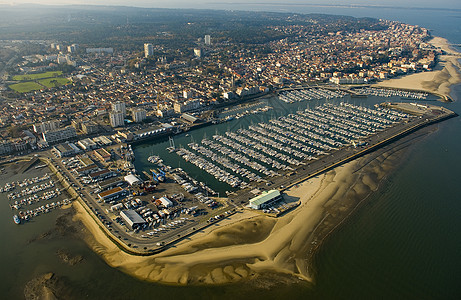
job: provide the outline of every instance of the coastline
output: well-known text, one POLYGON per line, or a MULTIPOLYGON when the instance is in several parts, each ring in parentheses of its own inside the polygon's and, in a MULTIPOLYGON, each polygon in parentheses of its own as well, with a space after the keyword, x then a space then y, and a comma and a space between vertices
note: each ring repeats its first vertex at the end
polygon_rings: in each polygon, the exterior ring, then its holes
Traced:
POLYGON ((450 43, 447 39, 440 37, 434 37, 428 42, 438 49, 439 48, 445 52, 445 54, 439 56, 437 64, 433 71, 418 73, 404 76, 400 78, 391 79, 374 84, 371 86, 380 87, 395 88, 399 89, 423 91, 437 95, 449 102, 450 102, 450 94, 452 86, 461 83, 461 64, 458 59, 461 59, 461 53, 450 47, 450 43))
POLYGON ((324 174, 306 181, 286 191, 287 196, 301 201, 301 206, 277 219, 245 210, 205 230, 161 253, 147 257, 127 254, 110 241, 83 209, 79 203, 75 202, 74 206, 77 210, 76 219, 81 220, 90 233, 86 238, 87 242, 109 265, 141 280, 171 284, 222 284, 254 279, 269 273, 291 276, 295 280, 301 280, 311 283, 315 281, 312 263, 316 250, 324 239, 373 192, 377 190, 380 182, 394 167, 399 155, 395 155, 396 149, 378 154, 373 153, 343 165, 324 174))
MULTIPOLYGON (((394 144, 391 150, 372 153, 336 168, 324 174, 305 181, 287 190, 286 195, 301 201, 301 205, 296 209, 278 218, 273 218, 245 210, 197 233, 161 253, 150 256, 136 256, 123 252, 106 236, 78 202, 73 203, 77 213, 75 218, 82 221, 89 232, 86 241, 109 265, 141 280, 179 285, 192 284, 222 284, 254 279, 267 273, 288 275, 297 280, 301 280, 311 283, 315 282, 313 263, 315 254, 324 239, 344 222, 371 193, 377 190, 382 179, 393 170, 398 163, 401 150, 394 144)), ((435 46, 441 47, 447 54, 442 56, 434 71, 415 74, 375 84, 377 86, 426 91, 449 100, 450 86, 461 83, 459 53, 450 48, 446 39, 436 37, 430 42, 435 46)))

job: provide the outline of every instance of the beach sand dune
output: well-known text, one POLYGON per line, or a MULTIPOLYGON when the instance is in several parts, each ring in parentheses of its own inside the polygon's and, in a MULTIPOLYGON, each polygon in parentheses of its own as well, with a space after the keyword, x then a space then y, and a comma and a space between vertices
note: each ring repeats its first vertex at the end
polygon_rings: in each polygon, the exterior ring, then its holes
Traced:
POLYGON ((94 237, 88 241, 95 251, 103 257, 108 264, 142 280, 176 284, 220 284, 255 278, 264 273, 274 273, 288 275, 311 282, 314 280, 311 265, 312 255, 322 240, 327 235, 372 191, 376 190, 380 181, 392 165, 393 159, 383 155, 371 161, 364 158, 348 163, 325 174, 309 180, 286 191, 286 195, 300 199, 301 205, 295 210, 278 218, 269 217, 246 210, 224 221, 217 226, 209 228, 187 240, 180 242, 176 246, 156 255, 145 257, 130 255, 119 250, 99 229, 77 203, 75 205, 78 212, 76 217, 84 223, 94 237))

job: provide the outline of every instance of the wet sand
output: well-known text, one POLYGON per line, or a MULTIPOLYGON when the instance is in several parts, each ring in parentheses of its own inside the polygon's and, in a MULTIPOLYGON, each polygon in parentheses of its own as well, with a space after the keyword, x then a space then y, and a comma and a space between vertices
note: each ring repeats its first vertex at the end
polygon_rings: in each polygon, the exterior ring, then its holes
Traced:
POLYGON ((400 78, 392 79, 380 82, 374 85, 380 87, 389 87, 403 89, 424 91, 445 97, 449 97, 451 86, 457 84, 461 83, 461 74, 460 76, 461 65, 459 61, 461 58, 461 54, 450 47, 449 43, 446 39, 439 37, 435 37, 429 42, 434 46, 439 48, 445 51, 445 55, 440 55, 438 65, 430 72, 424 72, 405 76, 400 78))
MULTIPOLYGON (((257 278, 265 274, 280 274, 311 282, 315 281, 315 271, 312 267, 315 253, 321 242, 343 222, 373 192, 377 190, 381 181, 397 164, 404 150, 397 150, 395 145, 392 151, 370 154, 303 183, 286 191, 287 196, 301 201, 301 206, 279 218, 273 218, 245 210, 200 232, 159 254, 147 257, 130 255, 122 251, 107 238, 79 203, 74 203, 77 213, 75 218, 82 221, 90 233, 87 237, 87 243, 111 266, 142 280, 172 284, 221 284, 257 278)), ((430 42, 448 53, 442 57, 435 71, 415 74, 379 83, 377 86, 382 86, 426 91, 448 97, 451 85, 461 83, 459 53, 451 49, 445 39, 436 37, 430 42)))
POLYGON ((146 257, 131 255, 121 251, 108 239, 78 203, 74 204, 77 211, 75 218, 82 221, 91 233, 86 241, 111 266, 142 280, 172 284, 221 284, 256 278, 267 273, 287 275, 310 282, 314 281, 314 272, 311 268, 313 255, 323 239, 339 225, 369 194, 377 189, 380 181, 395 165, 395 160, 398 156, 384 153, 372 160, 366 156, 337 168, 325 174, 309 180, 287 191, 286 196, 301 200, 301 206, 278 219, 262 215, 246 210, 203 231, 159 254, 146 257))

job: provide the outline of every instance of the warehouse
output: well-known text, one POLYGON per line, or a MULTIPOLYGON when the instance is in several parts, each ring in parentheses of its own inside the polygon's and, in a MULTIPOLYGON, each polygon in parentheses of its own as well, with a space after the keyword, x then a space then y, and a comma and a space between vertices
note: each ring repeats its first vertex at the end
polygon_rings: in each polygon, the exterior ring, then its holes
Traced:
POLYGON ((116 174, 114 172, 107 169, 103 169, 103 170, 89 174, 89 176, 92 180, 99 181, 109 178, 114 177, 116 174))
POLYGON ((138 228, 148 223, 135 211, 133 210, 125 210, 120 212, 120 215, 123 219, 126 224, 133 230, 138 228))
POLYGON ((104 162, 108 162, 110 161, 112 156, 111 155, 108 151, 102 148, 94 150, 94 154, 100 161, 104 162))
POLYGON ((173 206, 173 202, 169 199, 166 197, 162 197, 158 199, 155 203, 159 205, 160 206, 166 207, 167 208, 173 206))
POLYGON ((126 194, 126 190, 125 190, 120 187, 116 187, 112 189, 107 191, 102 192, 98 194, 98 197, 105 202, 109 202, 118 198, 125 195, 126 194))
POLYGON ((109 189, 114 187, 123 185, 125 181, 120 177, 114 177, 109 179, 101 181, 98 183, 98 187, 102 190, 104 190, 109 189))
POLYGON ((91 165, 90 165, 76 169, 75 172, 79 175, 88 175, 89 173, 93 173, 100 169, 94 164, 93 164, 91 165))
POLYGON ((125 175, 124 180, 131 186, 137 186, 141 184, 142 184, 142 180, 140 179, 136 176, 132 174, 130 174, 126 176, 125 175))
POLYGON ((256 197, 252 198, 249 202, 250 202, 249 207, 253 209, 263 209, 271 206, 282 198, 280 192, 277 190, 271 190, 262 193, 256 197))

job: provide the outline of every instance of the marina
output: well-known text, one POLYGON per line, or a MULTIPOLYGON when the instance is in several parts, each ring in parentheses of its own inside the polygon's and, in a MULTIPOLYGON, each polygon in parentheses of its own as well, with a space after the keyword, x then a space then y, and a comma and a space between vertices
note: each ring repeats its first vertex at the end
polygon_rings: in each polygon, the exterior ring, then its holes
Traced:
MULTIPOLYGON (((42 173, 37 176, 27 177, 23 179, 6 182, 0 190, 1 194, 6 194, 6 198, 12 211, 14 211, 13 220, 15 224, 23 224, 33 218, 43 214, 45 214, 72 202, 68 199, 62 199, 63 190, 62 190, 49 173, 42 174, 43 170, 49 170, 42 164, 25 172, 24 175, 42 173)), ((24 162, 23 165, 28 163, 24 162)))
POLYGON ((309 164, 309 161, 318 159, 322 156, 346 146, 352 146, 356 147, 365 144, 364 140, 371 135, 376 134, 399 123, 407 121, 412 117, 408 114, 376 105, 373 109, 344 102, 336 104, 326 103, 311 109, 307 108, 288 115, 271 119, 267 122, 262 122, 232 131, 226 131, 224 135, 214 134, 211 139, 203 138, 200 143, 188 143, 186 148, 181 146, 174 152, 187 162, 192 164, 233 188, 245 189, 250 182, 267 182, 269 178, 279 176, 293 171, 296 167, 309 164))
POLYGON ((288 103, 292 103, 299 102, 316 100, 325 99, 327 100, 337 98, 342 98, 347 95, 347 93, 338 89, 333 91, 328 89, 320 88, 306 88, 308 89, 296 90, 284 91, 280 92, 278 96, 281 101, 288 103))
POLYGON ((380 88, 365 87, 361 87, 361 88, 354 89, 354 91, 363 95, 370 95, 374 96, 385 97, 387 98, 396 96, 405 99, 423 100, 427 100, 428 96, 428 93, 421 92, 415 91, 408 91, 396 89, 380 88))

